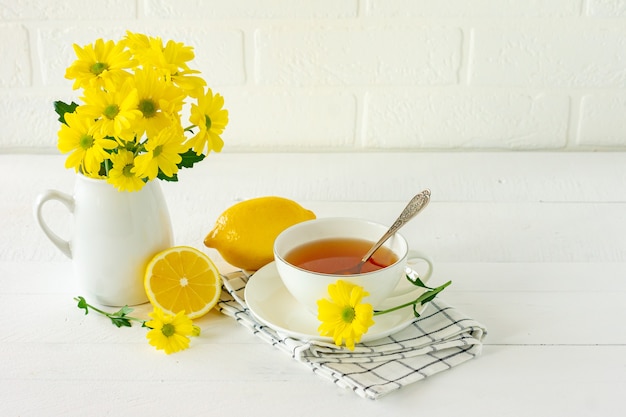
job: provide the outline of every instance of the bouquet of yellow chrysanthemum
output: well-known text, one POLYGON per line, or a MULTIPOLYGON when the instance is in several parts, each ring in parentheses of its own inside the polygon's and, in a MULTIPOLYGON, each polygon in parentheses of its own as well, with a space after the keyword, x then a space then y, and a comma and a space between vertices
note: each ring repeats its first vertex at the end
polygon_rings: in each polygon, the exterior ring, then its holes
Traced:
POLYGON ((190 69, 187 63, 194 58, 193 48, 170 40, 164 45, 161 39, 127 31, 126 37, 118 42, 99 40, 83 47, 73 45, 78 59, 67 69, 65 77, 74 81, 73 89, 83 88, 82 104, 55 101, 55 109, 62 125, 58 135, 58 149, 63 153, 70 153, 64 165, 88 177, 105 179, 119 190, 132 191, 141 189, 146 182, 156 178, 176 182, 179 168, 191 167, 212 151, 219 152, 224 144, 220 136, 228 122, 228 111, 223 109, 224 98, 209 89, 197 70, 190 69), (181 114, 187 100, 191 101, 190 119, 191 126, 183 127, 181 114))

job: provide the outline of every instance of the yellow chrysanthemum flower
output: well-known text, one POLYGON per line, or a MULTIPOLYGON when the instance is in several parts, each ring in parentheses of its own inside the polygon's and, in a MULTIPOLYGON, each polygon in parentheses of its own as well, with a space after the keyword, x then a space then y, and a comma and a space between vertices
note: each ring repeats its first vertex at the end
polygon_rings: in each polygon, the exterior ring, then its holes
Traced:
POLYGON ((65 113, 65 120, 66 124, 62 124, 58 134, 58 141, 57 146, 61 153, 70 153, 65 163, 65 168, 74 168, 78 173, 79 171, 88 176, 97 177, 100 169, 101 163, 110 156, 105 150, 113 149, 118 145, 114 140, 106 139, 98 130, 92 118, 83 116, 75 112, 75 113, 65 113))
POLYGON ((65 165, 95 178, 106 178, 120 190, 139 190, 148 181, 154 179, 175 180, 179 165, 188 168, 205 158, 204 150, 220 152, 224 144, 220 136, 228 122, 228 111, 223 109, 224 99, 210 90, 205 94, 206 82, 199 76, 200 71, 190 68, 189 63, 194 57, 193 47, 171 40, 164 43, 160 38, 127 31, 126 37, 116 42, 109 40, 97 39, 94 43, 83 46, 73 45, 77 58, 66 71, 66 78, 74 80, 73 89, 83 88, 80 104, 55 101, 54 108, 63 123, 66 113, 75 112, 75 116, 68 116, 70 122, 60 130, 58 147, 61 151, 70 153, 65 165), (183 105, 190 105, 184 112, 192 115, 193 125, 185 128, 182 124, 183 105), (192 101, 197 103, 191 109, 192 101), (191 146, 196 154, 190 152, 191 146))
POLYGON ((135 136, 132 133, 133 122, 143 115, 138 109, 139 101, 137 91, 133 84, 132 79, 129 79, 118 89, 106 91, 100 89, 92 88, 85 89, 84 96, 80 98, 86 103, 78 108, 79 113, 92 117, 95 120, 97 120, 96 124, 103 136, 111 136, 117 138, 127 136, 131 139, 135 136))
POLYGON ((193 96, 198 96, 202 91, 206 83, 201 77, 192 75, 193 74, 200 74, 200 71, 190 69, 186 62, 191 61, 194 57, 193 47, 187 46, 182 43, 169 40, 164 46, 160 37, 149 37, 145 35, 127 31, 126 41, 132 53, 143 63, 144 67, 152 67, 166 82, 175 84, 178 87, 186 91, 193 96))
POLYGON ((132 152, 122 149, 121 149, 116 153, 112 153, 110 157, 113 166, 109 171, 108 182, 115 186, 119 191, 139 191, 145 184, 141 177, 137 176, 133 171, 134 165, 134 155, 132 152))
POLYGON ((125 45, 130 49, 131 53, 141 61, 144 59, 141 55, 143 51, 150 48, 150 37, 144 34, 132 32, 127 30, 124 40, 125 45))
POLYGON ((169 40, 159 55, 160 65, 157 67, 164 71, 164 76, 174 84, 180 88, 188 92, 189 95, 196 97, 201 95, 206 84, 204 79, 192 74, 200 74, 200 71, 190 69, 187 64, 187 61, 191 61, 194 57, 193 48, 180 43, 169 40))
POLYGON ((346 347, 351 350, 354 350, 355 345, 374 323, 373 318, 373 309, 371 304, 361 303, 362 298, 369 295, 362 287, 340 280, 339 280, 334 284, 329 285, 328 290, 331 300, 326 299, 322 299, 317 302, 318 306, 318 319, 322 322, 318 329, 320 335, 332 337, 336 345, 340 346, 345 342, 346 347))
POLYGON ((189 149, 183 143, 185 139, 184 133, 179 125, 173 125, 168 128, 161 130, 155 137, 148 139, 145 145, 146 153, 139 154, 135 159, 135 165, 134 172, 141 177, 147 177, 151 180, 157 177, 159 169, 168 177, 172 177, 178 170, 177 164, 181 162, 182 158, 180 154, 185 152, 189 149))
POLYGON ((207 154, 212 151, 220 152, 224 144, 220 136, 228 123, 228 110, 223 109, 224 103, 224 98, 219 94, 213 95, 212 89, 208 89, 207 93, 198 98, 198 104, 191 104, 191 111, 190 122, 199 127, 199 132, 189 140, 188 145, 199 155, 207 148, 207 154))
POLYGON ((145 325, 153 330, 148 331, 147 336, 150 344, 160 350, 164 350, 166 354, 169 354, 183 350, 189 347, 190 337, 199 335, 199 328, 193 325, 193 321, 183 313, 185 312, 180 312, 174 316, 166 314, 160 309, 155 308, 153 312, 148 315, 153 319, 146 322, 145 325))
POLYGON ((148 69, 137 70, 135 76, 135 82, 138 94, 138 109, 143 115, 136 120, 136 132, 137 137, 141 137, 144 133, 149 137, 155 136, 158 132, 174 123, 180 124, 179 117, 179 113, 182 108, 185 95, 182 91, 176 87, 161 80, 155 71, 148 69))
POLYGON ((121 85, 124 79, 131 74, 125 70, 133 67, 134 65, 130 52, 126 50, 123 42, 116 43, 110 40, 106 42, 102 39, 97 39, 95 44, 89 44, 83 47, 74 44, 73 47, 78 59, 67 69, 65 75, 66 79, 75 80, 72 88, 76 89, 80 88, 97 87, 108 89, 112 89, 115 85, 121 85))
POLYGON ((171 76, 171 82, 181 89, 186 91, 190 97, 199 97, 203 94, 206 83, 200 76, 194 76, 189 74, 200 73, 199 71, 191 71, 180 72, 171 76))

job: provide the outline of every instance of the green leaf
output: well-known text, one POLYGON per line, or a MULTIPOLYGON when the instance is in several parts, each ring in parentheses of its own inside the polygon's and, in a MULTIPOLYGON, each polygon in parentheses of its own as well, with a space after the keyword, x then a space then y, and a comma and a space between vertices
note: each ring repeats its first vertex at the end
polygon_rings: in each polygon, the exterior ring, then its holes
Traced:
POLYGON ((77 296, 78 303, 77 305, 79 309, 84 309, 85 311, 85 315, 87 315, 89 311, 89 307, 84 297, 80 296, 78 298, 77 296))
POLYGON ((54 101, 54 107, 55 111, 59 116, 58 121, 62 123, 67 124, 65 120, 65 113, 74 113, 74 112, 78 106, 78 104, 72 101, 72 103, 68 104, 62 101, 54 101))
POLYGON ((423 304, 432 301, 437 295, 440 291, 433 291, 435 290, 424 293, 426 296, 426 297, 422 299, 420 303, 423 304))
MULTIPOLYGON (((413 311, 413 313, 416 318, 419 318, 420 316, 419 312, 417 310, 417 303, 415 303, 412 305, 413 311)), ((420 305, 421 307, 421 304, 420 305)))
POLYGON ((190 149, 184 153, 180 154, 182 158, 181 163, 177 164, 178 168, 191 168, 196 163, 201 161, 205 158, 205 154, 196 154, 196 152, 190 149))
POLYGON ((121 316, 125 316, 128 314, 133 313, 131 312, 135 310, 134 309, 126 305, 123 307, 117 312, 114 314, 118 314, 121 316))
POLYGON ((451 281, 448 282, 436 288, 431 290, 424 293, 413 302, 413 310, 415 318, 420 317, 420 315, 417 310, 418 303, 420 306, 433 300, 438 294, 451 284, 451 281))
POLYGON ((407 273, 406 278, 406 279, 414 285, 419 287, 426 288, 430 289, 417 275, 413 278, 409 275, 407 273))
MULTIPOLYGON (((177 164, 178 169, 187 168, 191 168, 196 163, 202 161, 206 156, 203 154, 198 155, 191 149, 179 155, 182 157, 181 162, 177 164)), ((178 176, 176 173, 170 177, 165 174, 159 169, 157 177, 158 179, 171 182, 178 182, 178 176)))
POLYGON ((448 286, 452 283, 449 280, 448 282, 436 288, 426 292, 421 295, 415 302, 416 304, 419 303, 424 304, 424 303, 432 301, 436 296, 448 286))
POLYGON ((110 318, 113 324, 119 328, 124 326, 125 327, 132 327, 131 321, 129 319, 121 317, 115 317, 111 316, 108 318, 110 318))
POLYGON ((113 324, 117 326, 118 328, 123 326, 127 327, 131 327, 132 325, 131 321, 125 317, 130 313, 134 310, 134 309, 126 305, 119 310, 113 313, 109 313, 108 316, 111 320, 113 324))
POLYGON ((176 173, 173 176, 169 177, 166 175, 159 169, 157 177, 158 179, 171 182, 176 182, 178 181, 178 177, 176 173))

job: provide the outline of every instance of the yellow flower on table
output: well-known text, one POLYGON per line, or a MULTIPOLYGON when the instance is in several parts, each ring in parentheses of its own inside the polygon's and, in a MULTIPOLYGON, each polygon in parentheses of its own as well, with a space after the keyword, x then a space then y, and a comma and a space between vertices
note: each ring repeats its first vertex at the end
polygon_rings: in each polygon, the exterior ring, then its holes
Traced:
POLYGON ((354 350, 355 345, 374 323, 373 318, 373 309, 371 305, 366 303, 361 302, 364 296, 370 295, 361 287, 341 280, 339 280, 334 284, 329 285, 328 289, 331 300, 325 299, 318 300, 318 318, 322 323, 318 329, 320 335, 332 337, 336 345, 340 346, 345 342, 346 347, 351 350, 354 350))
POLYGON ((153 319, 146 322, 145 325, 152 329, 146 335, 150 344, 160 350, 164 350, 166 354, 169 354, 183 350, 189 347, 190 340, 189 337, 199 335, 199 328, 193 325, 193 321, 182 312, 175 315, 170 315, 166 314, 160 309, 156 308, 153 312, 148 315, 153 319))
POLYGON ((149 315, 153 320, 146 320, 128 315, 134 310, 126 305, 119 310, 112 313, 104 311, 88 303, 84 297, 80 296, 73 299, 78 302, 78 308, 85 310, 85 315, 92 311, 109 318, 115 327, 132 327, 132 322, 139 322, 144 327, 149 329, 146 336, 150 344, 158 350, 163 350, 169 354, 185 349, 189 346, 189 340, 190 336, 199 336, 201 332, 200 328, 193 324, 192 320, 182 311, 175 315, 165 314, 162 309, 156 308, 149 315))

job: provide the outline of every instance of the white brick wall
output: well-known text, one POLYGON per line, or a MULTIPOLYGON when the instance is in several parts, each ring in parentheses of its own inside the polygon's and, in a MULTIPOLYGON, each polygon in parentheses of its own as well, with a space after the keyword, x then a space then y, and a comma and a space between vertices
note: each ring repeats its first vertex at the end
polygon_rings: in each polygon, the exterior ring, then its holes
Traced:
POLYGON ((55 152, 57 125, 51 102, 75 98, 70 81, 63 79, 65 69, 74 59, 71 43, 89 44, 99 37, 119 39, 127 29, 184 42, 196 48, 196 64, 212 87, 223 94, 232 119, 225 135, 225 151, 394 150, 626 150, 626 0, 257 0, 37 0, 0 0, 0 152, 55 152))

